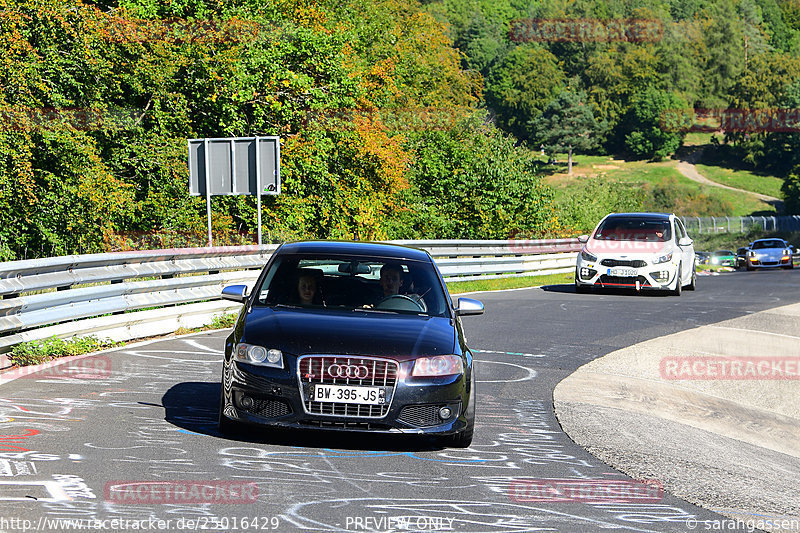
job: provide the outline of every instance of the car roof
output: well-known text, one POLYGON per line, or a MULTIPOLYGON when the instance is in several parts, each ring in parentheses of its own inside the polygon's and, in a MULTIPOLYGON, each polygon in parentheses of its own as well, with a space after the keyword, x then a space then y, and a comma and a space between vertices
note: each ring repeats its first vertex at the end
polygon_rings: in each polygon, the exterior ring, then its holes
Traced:
POLYGON ((340 241, 322 240, 314 240, 310 241, 301 241, 284 243, 276 252, 280 254, 318 254, 372 256, 399 260, 403 259, 421 261, 431 261, 430 256, 426 251, 401 245, 371 242, 340 241))
POLYGON ((779 238, 766 238, 762 239, 758 239, 752 242, 751 245, 751 247, 754 243, 759 242, 770 241, 774 241, 787 242, 783 239, 779 238))
POLYGON ((668 213, 610 213, 602 220, 611 220, 619 218, 624 219, 658 220, 669 221, 672 216, 668 213))
POLYGON ((672 215, 665 213, 636 212, 635 212, 633 213, 612 213, 606 216, 607 219, 616 218, 636 218, 664 220, 669 220, 672 215))

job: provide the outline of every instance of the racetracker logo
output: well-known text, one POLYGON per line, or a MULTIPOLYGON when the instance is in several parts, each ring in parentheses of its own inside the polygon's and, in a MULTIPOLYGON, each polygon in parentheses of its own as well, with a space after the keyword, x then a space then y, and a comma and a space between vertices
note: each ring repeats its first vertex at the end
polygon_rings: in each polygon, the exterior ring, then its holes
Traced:
POLYGON ((591 240, 591 247, 587 247, 590 253, 598 253, 621 252, 625 251, 636 253, 654 253, 662 249, 665 245, 664 241, 658 240, 654 240, 645 235, 629 235, 621 234, 616 237, 600 240, 591 240))
POLYGON ((508 241, 510 249, 516 253, 527 253, 536 254, 553 253, 576 252, 582 248, 582 244, 576 239, 561 239, 539 240, 521 240, 513 239, 508 241))
POLYGON ((800 132, 800 109, 739 109, 727 108, 725 109, 672 109, 664 110, 660 116, 661 129, 670 132, 703 132, 710 133, 723 131, 728 132, 754 133, 781 132, 800 132))
POLYGON ((103 379, 109 377, 111 373, 111 359, 106 356, 92 356, 61 364, 40 368, 40 365, 19 367, 15 372, 21 379, 69 379, 90 380, 103 379))
POLYGON ((445 108, 425 107, 393 108, 389 109, 359 108, 335 108, 319 110, 309 110, 302 118, 304 125, 308 127, 319 128, 327 128, 336 126, 342 123, 368 123, 372 122, 382 124, 389 132, 414 131, 447 131, 452 129, 469 118, 475 116, 476 109, 464 106, 454 106, 445 108))
POLYGON ((666 357, 661 359, 659 367, 662 379, 669 380, 795 380, 800 379, 800 357, 666 357))
POLYGON ((146 505, 161 504, 248 504, 256 501, 259 493, 258 486, 255 482, 211 480, 207 481, 195 480, 185 481, 112 481, 105 484, 104 491, 105 502, 121 504, 142 504, 146 505))
POLYGON ((32 108, 17 106, 1 106, 0 111, 0 124, 5 131, 21 131, 30 132, 53 131, 67 129, 79 131, 119 130, 132 129, 140 122, 145 112, 140 109, 111 108, 107 109, 91 108, 54 108, 50 107, 32 108))
POLYGON ((632 480, 583 479, 520 479, 512 481, 509 487, 509 495, 512 501, 519 502, 571 502, 594 503, 655 503, 661 501, 664 493, 662 482, 655 480, 636 481, 632 480))
POLYGON ((661 21, 653 19, 517 19, 510 22, 509 37, 512 42, 656 42, 662 39, 664 31, 661 21))
POLYGON ((277 25, 271 28, 259 22, 234 18, 224 21, 206 19, 190 20, 177 18, 164 20, 127 19, 113 16, 102 20, 104 34, 109 41, 121 43, 158 43, 179 45, 189 43, 211 44, 253 42, 257 40, 259 36, 278 29, 277 25))

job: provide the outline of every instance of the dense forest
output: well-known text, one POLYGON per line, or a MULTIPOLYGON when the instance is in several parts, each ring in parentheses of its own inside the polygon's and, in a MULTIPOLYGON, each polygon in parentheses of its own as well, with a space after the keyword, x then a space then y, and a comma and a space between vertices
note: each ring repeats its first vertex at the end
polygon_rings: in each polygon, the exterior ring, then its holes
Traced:
MULTIPOLYGON (((273 135, 282 137, 282 195, 263 198, 265 238, 275 240, 310 237, 360 239, 549 237, 569 234, 571 229, 554 204, 553 193, 535 170, 540 149, 615 154, 648 159, 668 158, 680 145, 694 109, 795 109, 800 107, 800 4, 795 0, 584 0, 173 0, 0 0, 0 260, 111 250, 129 246, 157 247, 204 244, 205 200, 189 195, 186 140, 190 138, 273 135), (562 21, 545 28, 542 21, 562 21)), ((786 208, 800 210, 800 132, 728 130, 723 141, 733 157, 754 168, 785 176, 786 208)), ((250 243, 256 227, 255 197, 213 197, 212 201, 215 244, 250 243)))

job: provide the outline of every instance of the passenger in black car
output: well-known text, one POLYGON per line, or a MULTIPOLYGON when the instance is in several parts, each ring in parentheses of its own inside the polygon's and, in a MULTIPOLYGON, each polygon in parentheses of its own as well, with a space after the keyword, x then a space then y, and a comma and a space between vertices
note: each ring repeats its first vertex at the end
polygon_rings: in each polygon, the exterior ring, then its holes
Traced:
POLYGON ((296 293, 297 304, 306 305, 319 305, 323 304, 319 279, 321 276, 316 272, 312 270, 308 270, 300 269, 297 276, 296 293))

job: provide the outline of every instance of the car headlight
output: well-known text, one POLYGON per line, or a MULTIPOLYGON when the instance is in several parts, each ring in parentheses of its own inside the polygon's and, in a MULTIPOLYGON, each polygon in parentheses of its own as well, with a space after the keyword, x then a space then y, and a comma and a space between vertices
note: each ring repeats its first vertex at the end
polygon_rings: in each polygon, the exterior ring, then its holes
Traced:
POLYGON ((669 253, 661 256, 654 259, 653 264, 657 264, 664 263, 671 261, 672 257, 672 252, 669 253))
POLYGON ((233 353, 236 360, 256 365, 266 366, 278 368, 283 368, 283 357, 281 351, 277 349, 268 349, 261 346, 244 343, 234 344, 233 353))
POLYGON ((454 355, 442 355, 430 357, 422 357, 415 360, 413 370, 411 375, 417 377, 426 377, 455 375, 463 373, 463 362, 460 356, 454 355))
POLYGON ((597 257, 583 249, 580 254, 581 258, 586 261, 591 262, 597 262, 597 257))

